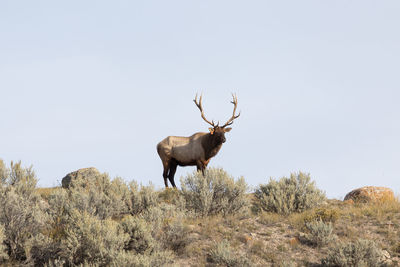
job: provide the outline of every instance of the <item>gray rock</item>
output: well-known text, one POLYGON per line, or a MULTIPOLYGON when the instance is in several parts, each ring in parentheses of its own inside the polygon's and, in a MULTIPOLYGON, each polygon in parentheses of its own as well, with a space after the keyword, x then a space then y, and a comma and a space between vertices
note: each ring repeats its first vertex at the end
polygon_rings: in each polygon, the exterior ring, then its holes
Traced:
POLYGON ((70 173, 65 176, 62 180, 62 187, 67 189, 70 185, 72 180, 79 179, 87 179, 94 176, 100 175, 100 173, 96 168, 92 167, 88 168, 83 168, 76 171, 70 173))

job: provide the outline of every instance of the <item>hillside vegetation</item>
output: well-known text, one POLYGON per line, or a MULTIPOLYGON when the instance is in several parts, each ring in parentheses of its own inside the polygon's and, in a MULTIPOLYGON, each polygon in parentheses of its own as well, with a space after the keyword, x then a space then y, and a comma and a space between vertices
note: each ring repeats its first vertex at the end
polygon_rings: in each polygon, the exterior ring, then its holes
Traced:
POLYGON ((37 179, 32 168, 24 168, 19 161, 7 167, 0 159, 0 264, 4 266, 398 266, 400 262, 400 202, 396 200, 368 203, 357 203, 326 199, 324 192, 318 189, 308 173, 295 173, 277 180, 271 179, 251 192, 243 177, 235 179, 222 169, 208 169, 204 175, 194 172, 181 179, 182 190, 170 189, 158 191, 151 185, 140 185, 134 181, 127 183, 121 178, 112 179, 106 174, 98 174, 89 178, 72 180, 69 188, 36 188, 37 179))

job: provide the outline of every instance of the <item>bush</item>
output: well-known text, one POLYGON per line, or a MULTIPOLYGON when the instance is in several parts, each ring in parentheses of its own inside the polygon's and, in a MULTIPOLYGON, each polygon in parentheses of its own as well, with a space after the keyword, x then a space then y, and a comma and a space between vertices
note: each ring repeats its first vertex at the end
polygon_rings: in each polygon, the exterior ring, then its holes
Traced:
POLYGON ((178 254, 183 252, 185 247, 187 246, 189 242, 188 235, 188 230, 183 223, 181 217, 180 219, 179 216, 173 218, 164 226, 163 231, 162 243, 164 248, 172 250, 178 254))
POLYGON ((186 209, 186 203, 185 199, 182 194, 181 191, 175 188, 166 188, 158 194, 159 200, 162 202, 169 204, 174 205, 178 208, 183 210, 186 209))
POLYGON ((111 266, 125 266, 142 267, 165 266, 169 266, 173 261, 174 257, 171 251, 165 250, 167 251, 155 251, 151 254, 135 254, 128 252, 122 252, 116 257, 111 266))
POLYGON ((153 237, 158 243, 162 249, 167 249, 172 250, 178 253, 181 253, 188 243, 188 239, 187 237, 189 230, 184 226, 184 221, 190 213, 186 213, 185 210, 182 210, 175 206, 165 203, 163 203, 156 207, 152 207, 143 213, 141 216, 151 228, 151 232, 153 237))
POLYGON ((67 188, 69 200, 74 207, 81 211, 85 211, 102 219, 117 216, 128 213, 129 207, 130 190, 126 184, 122 179, 118 178, 111 180, 107 173, 94 175, 89 178, 80 177, 72 180, 68 190, 67 188))
POLYGON ((343 243, 333 248, 333 250, 329 253, 328 257, 322 260, 323 266, 337 266, 341 267, 354 266, 372 266, 370 267, 380 266, 381 262, 381 253, 374 242, 370 240, 358 240, 355 242, 343 243))
POLYGON ((129 213, 133 215, 140 213, 152 206, 158 205, 158 196, 152 185, 139 187, 136 182, 132 181, 128 185, 120 178, 110 179, 108 174, 93 175, 89 178, 84 178, 80 177, 72 180, 69 189, 61 189, 67 193, 62 193, 58 190, 53 191, 47 198, 53 210, 66 212, 72 208, 89 213, 101 219, 122 217, 124 215, 129 213))
POLYGON ((5 184, 6 184, 8 177, 8 170, 6 166, 3 161, 3 160, 0 159, 0 186, 1 186, 5 184))
POLYGON ((317 221, 319 220, 326 223, 330 222, 334 223, 336 222, 340 215, 339 211, 336 209, 321 207, 322 208, 317 208, 308 212, 304 215, 304 221, 305 223, 310 222, 317 221))
POLYGON ((211 250, 208 256, 208 260, 213 263, 215 263, 219 265, 222 265, 232 267, 239 266, 237 267, 248 266, 252 266, 252 264, 248 258, 242 255, 238 255, 231 247, 228 241, 224 240, 222 242, 216 243, 214 247, 211 250))
POLYGON ((141 213, 146 210, 147 210, 151 207, 156 206, 159 204, 157 192, 154 190, 154 186, 150 184, 149 186, 140 186, 140 189, 136 182, 133 181, 129 183, 130 196, 129 194, 128 206, 129 212, 133 215, 141 213))
POLYGON ((5 232, 3 225, 0 224, 0 263, 4 260, 8 258, 8 256, 5 250, 6 250, 6 246, 4 244, 5 237, 4 230, 5 232))
POLYGON ((4 226, 4 244, 6 245, 8 253, 11 259, 16 260, 27 260, 26 249, 30 239, 38 233, 44 225, 47 219, 46 215, 43 211, 45 203, 41 202, 40 196, 35 193, 35 189, 37 181, 35 174, 31 167, 25 168, 21 167, 21 162, 15 163, 11 162, 11 169, 7 169, 4 164, 0 159, 0 173, 1 177, 0 196, 0 224, 4 226))
POLYGON ((151 228, 152 225, 146 222, 144 219, 136 217, 131 216, 127 216, 121 223, 124 230, 129 236, 129 240, 125 243, 125 249, 128 251, 134 251, 135 253, 144 254, 146 253, 149 254, 152 252, 155 247, 156 243, 152 235, 151 228))
POLYGON ((325 223, 321 220, 315 220, 317 221, 309 222, 305 223, 305 226, 308 231, 308 233, 306 237, 307 242, 315 246, 323 246, 328 244, 336 239, 336 235, 332 234, 333 230, 332 224, 331 222, 327 223, 325 223))
MULTIPOLYGON (((27 253, 27 257, 26 264, 29 265, 40 266, 44 266, 45 264, 60 263, 59 255, 62 250, 60 241, 55 240, 48 236, 40 233, 29 240, 25 247, 27 253)), ((61 261, 65 263, 65 260, 61 261)), ((57 266, 62 266, 62 264, 61 264, 57 266)))
POLYGON ((61 259, 64 259, 67 263, 75 265, 83 264, 85 262, 94 263, 100 266, 109 266, 118 256, 124 248, 129 239, 129 235, 124 232, 122 226, 116 222, 110 219, 101 220, 87 213, 82 213, 76 210, 71 213, 70 221, 65 227, 65 237, 61 243, 62 249, 59 255, 61 259))
POLYGON ((323 202, 326 198, 323 192, 315 186, 315 182, 310 182, 311 180, 310 175, 300 172, 298 174, 292 173, 290 177, 291 178, 283 177, 278 181, 271 179, 269 183, 265 185, 260 185, 255 194, 258 203, 263 210, 271 212, 276 212, 282 214, 288 214, 294 212, 302 212, 308 209, 315 207, 323 202))
POLYGON ((235 179, 222 169, 210 168, 205 171, 204 177, 201 172, 195 172, 183 179, 181 179, 182 193, 186 201, 186 207, 202 216, 214 214, 221 214, 226 215, 240 211, 248 207, 248 200, 245 194, 248 188, 242 176, 236 182, 235 179))

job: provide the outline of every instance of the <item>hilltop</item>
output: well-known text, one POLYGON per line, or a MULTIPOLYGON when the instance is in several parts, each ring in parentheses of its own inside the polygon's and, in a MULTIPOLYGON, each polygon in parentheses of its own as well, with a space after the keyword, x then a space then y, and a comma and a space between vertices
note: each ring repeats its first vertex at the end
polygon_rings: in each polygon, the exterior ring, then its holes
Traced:
POLYGON ((268 181, 250 193, 244 178, 235 179, 222 169, 209 169, 204 176, 195 172, 182 179, 182 190, 170 189, 156 191, 152 185, 145 186, 139 185, 134 181, 127 183, 118 178, 112 179, 106 174, 96 173, 91 176, 72 179, 68 187, 36 188, 37 180, 32 168, 22 168, 20 163, 12 164, 8 169, 1 161, 0 168, 1 185, 0 205, 0 260, 4 266, 24 265, 33 266, 342 266, 398 266, 400 262, 400 203, 396 198, 373 202, 363 201, 346 201, 327 199, 324 193, 316 187, 309 174, 297 173, 275 180, 268 181))

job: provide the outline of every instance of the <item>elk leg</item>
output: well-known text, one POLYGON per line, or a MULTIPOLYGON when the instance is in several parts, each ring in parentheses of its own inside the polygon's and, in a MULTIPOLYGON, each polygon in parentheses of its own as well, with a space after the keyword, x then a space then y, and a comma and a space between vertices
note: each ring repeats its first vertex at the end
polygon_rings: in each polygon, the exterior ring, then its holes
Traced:
POLYGON ((169 180, 171 184, 175 189, 176 187, 176 186, 174 182, 174 176, 176 172, 177 167, 177 163, 173 161, 170 164, 169 172, 168 177, 169 180))
POLYGON ((197 170, 198 172, 201 171, 203 176, 204 176, 205 166, 203 162, 199 160, 196 162, 197 170))
POLYGON ((168 176, 168 172, 169 168, 168 164, 163 164, 164 169, 163 172, 163 176, 166 189, 167 187, 168 189, 168 179, 167 181, 168 176))

